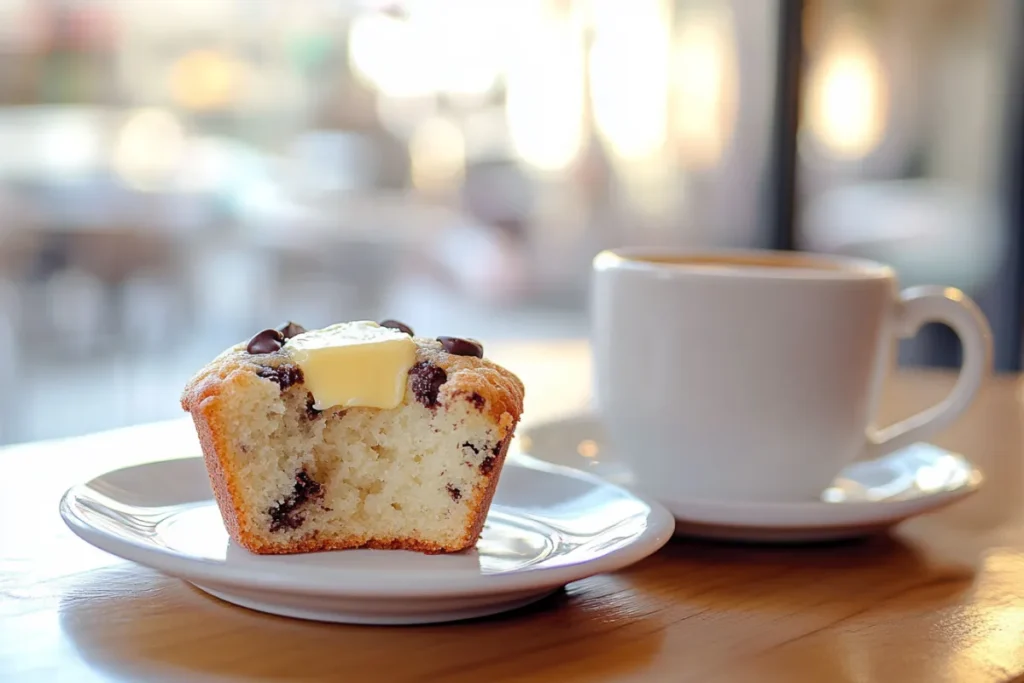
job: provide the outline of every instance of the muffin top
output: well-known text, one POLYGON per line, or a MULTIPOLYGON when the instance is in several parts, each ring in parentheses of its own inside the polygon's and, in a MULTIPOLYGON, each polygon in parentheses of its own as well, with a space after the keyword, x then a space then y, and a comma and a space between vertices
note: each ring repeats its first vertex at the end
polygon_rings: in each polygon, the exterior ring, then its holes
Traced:
POLYGON ((201 369, 187 384, 180 401, 185 411, 196 412, 205 401, 213 400, 236 381, 251 381, 252 375, 279 385, 282 391, 301 385, 312 395, 318 409, 335 406, 387 409, 399 405, 409 391, 425 407, 435 409, 455 400, 468 400, 479 410, 488 414, 503 436, 516 425, 523 408, 524 386, 515 374, 483 357, 483 345, 474 340, 455 337, 422 338, 413 336, 410 328, 394 321, 380 323, 359 321, 308 331, 294 322, 259 332, 248 341, 231 346, 201 369))

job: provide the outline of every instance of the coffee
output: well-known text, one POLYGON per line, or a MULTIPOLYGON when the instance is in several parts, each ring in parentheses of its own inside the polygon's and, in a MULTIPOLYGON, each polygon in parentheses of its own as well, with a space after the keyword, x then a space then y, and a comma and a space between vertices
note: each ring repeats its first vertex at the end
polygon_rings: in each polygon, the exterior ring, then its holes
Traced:
POLYGON ((823 258, 795 253, 778 253, 723 255, 695 255, 631 254, 624 258, 628 260, 648 262, 661 265, 695 266, 700 267, 803 269, 826 270, 856 270, 854 266, 845 265, 823 258))

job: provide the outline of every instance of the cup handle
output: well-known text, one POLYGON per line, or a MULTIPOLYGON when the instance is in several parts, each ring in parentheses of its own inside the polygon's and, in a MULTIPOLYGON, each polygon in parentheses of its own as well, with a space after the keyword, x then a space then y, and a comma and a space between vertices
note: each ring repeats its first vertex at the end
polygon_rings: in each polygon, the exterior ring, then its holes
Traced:
POLYGON ((895 313, 895 332, 901 338, 909 338, 915 335, 922 325, 929 322, 939 322, 947 324, 961 340, 963 361, 957 381, 952 391, 943 401, 913 416, 877 431, 868 433, 863 459, 874 459, 931 437, 956 420, 973 401, 984 379, 991 371, 993 350, 990 327, 983 313, 972 300, 956 288, 932 286, 911 287, 902 292, 895 313))

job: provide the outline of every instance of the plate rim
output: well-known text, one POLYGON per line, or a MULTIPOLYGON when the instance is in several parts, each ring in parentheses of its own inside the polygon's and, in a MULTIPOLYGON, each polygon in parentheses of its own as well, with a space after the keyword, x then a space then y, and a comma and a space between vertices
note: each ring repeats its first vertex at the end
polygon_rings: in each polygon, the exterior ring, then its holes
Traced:
MULTIPOLYGON (((910 499, 894 500, 835 502, 813 501, 778 502, 766 501, 728 501, 690 498, 660 501, 678 521, 691 524, 739 529, 819 529, 823 531, 845 527, 879 527, 888 526, 913 516, 940 509, 976 493, 984 483, 985 475, 965 456, 929 442, 923 442, 940 449, 964 463, 970 470, 971 476, 967 482, 955 489, 938 491, 910 499), (801 521, 794 518, 817 516, 813 521, 801 521)), ((594 424, 598 419, 593 411, 585 411, 524 427, 517 436, 534 442, 537 431, 559 427, 566 424, 585 425, 594 424)), ((568 468, 603 479, 600 474, 550 460, 536 452, 535 445, 531 444, 521 452, 537 461, 558 467, 568 468)), ((645 500, 652 500, 651 496, 633 491, 645 500)), ((623 485, 604 479, 608 483, 630 490, 623 485)))
POLYGON ((539 460, 534 463, 508 461, 504 467, 516 467, 546 476, 569 477, 599 487, 609 487, 648 506, 646 527, 623 546, 584 561, 556 567, 527 568, 492 574, 440 573, 426 577, 413 571, 380 572, 376 570, 339 567, 305 567, 301 583, 280 569, 256 571, 227 562, 189 556, 158 545, 119 535, 92 525, 77 514, 74 503, 91 484, 116 472, 174 462, 191 461, 204 468, 201 456, 156 460, 112 469, 68 488, 60 498, 59 513, 71 531, 85 542, 113 555, 188 581, 225 586, 243 586, 254 589, 284 593, 355 598, 441 598, 496 594, 559 586, 594 575, 614 571, 636 563, 661 549, 673 537, 675 518, 663 505, 599 477, 576 469, 539 460))

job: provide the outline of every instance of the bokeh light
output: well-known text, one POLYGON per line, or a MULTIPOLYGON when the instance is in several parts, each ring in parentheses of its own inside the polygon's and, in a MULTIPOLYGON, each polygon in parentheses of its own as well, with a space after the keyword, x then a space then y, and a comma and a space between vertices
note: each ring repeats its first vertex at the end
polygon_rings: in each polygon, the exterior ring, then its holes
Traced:
POLYGON ((597 131, 616 156, 626 160, 644 159, 657 154, 666 143, 670 52, 669 29, 664 4, 659 0, 638 0, 630 3, 599 2, 594 5, 594 39, 589 56, 590 87, 594 121, 597 131))
POLYGON ((219 52, 211 50, 196 50, 185 55, 171 68, 171 91, 174 101, 186 108, 200 110, 218 109, 229 105, 236 100, 241 83, 242 67, 236 61, 219 52))
POLYGON ((179 120, 170 112, 160 109, 143 109, 130 114, 118 133, 112 161, 114 169, 127 185, 142 190, 156 190, 168 183, 178 169, 185 150, 185 131, 179 120))
POLYGON ((413 133, 409 144, 412 180, 415 187, 423 191, 437 191, 450 189, 458 185, 464 174, 466 153, 464 136, 459 128, 447 119, 436 117, 423 122, 413 133))
POLYGON ((812 69, 807 90, 806 121, 810 131, 827 153, 837 158, 854 160, 862 158, 874 150, 882 140, 887 119, 888 97, 886 78, 875 50, 862 33, 849 26, 840 26, 829 40, 820 60, 812 69))
POLYGON ((536 24, 530 41, 522 41, 511 58, 506 79, 506 116, 512 145, 517 155, 531 166, 544 171, 557 171, 570 166, 577 157, 583 144, 584 75, 585 71, 583 39, 578 27, 565 20, 551 20, 536 24))
POLYGON ((719 12, 704 12, 688 18, 677 32, 673 57, 674 110, 673 125, 682 163, 689 168, 708 168, 717 164, 732 135, 735 123, 738 94, 734 38, 731 30, 732 16, 726 9, 719 12))

